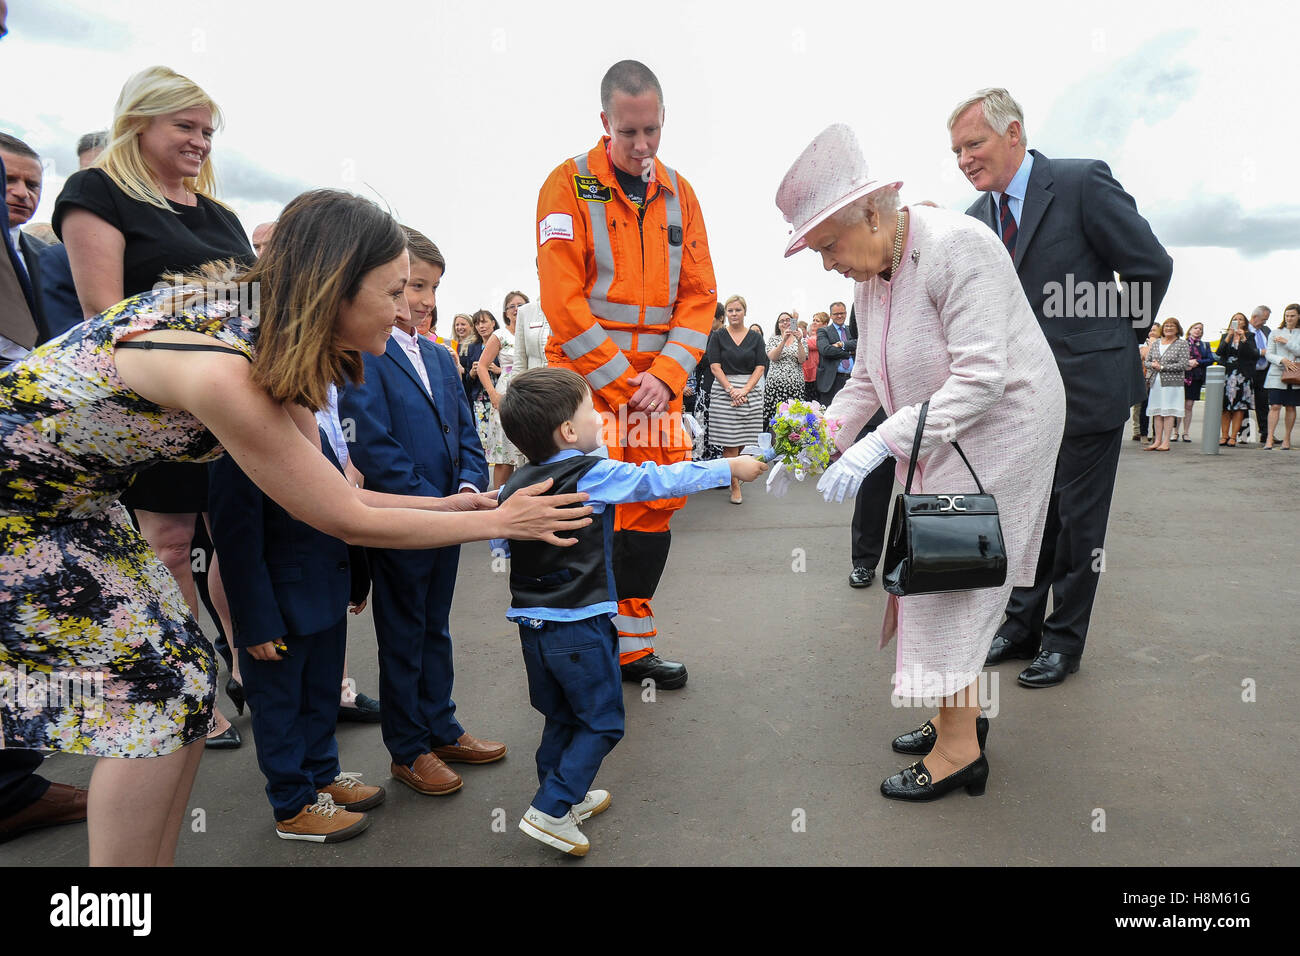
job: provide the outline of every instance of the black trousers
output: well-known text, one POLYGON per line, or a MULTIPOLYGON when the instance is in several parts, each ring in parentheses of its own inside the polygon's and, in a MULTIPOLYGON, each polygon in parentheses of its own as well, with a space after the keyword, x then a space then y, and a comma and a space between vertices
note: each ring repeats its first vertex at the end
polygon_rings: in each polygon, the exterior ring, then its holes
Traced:
POLYGON ((32 750, 0 749, 0 819, 15 814, 41 798, 49 788, 51 782, 35 773, 44 760, 41 752, 32 750))
POLYGON ((850 373, 836 372, 832 386, 828 391, 819 393, 819 400, 822 405, 829 406, 831 402, 838 393, 844 387, 850 373))
POLYGON ((1007 619, 999 629, 999 635, 1021 646, 1040 647, 1044 652, 1081 655, 1085 643, 1094 599, 1104 564, 1104 541, 1125 425, 1113 430, 1094 434, 1065 436, 1060 449, 1034 586, 1014 588, 1007 606, 1007 619), (1052 614, 1045 618, 1049 590, 1053 602, 1052 614))
POLYGON ((1267 389, 1263 386, 1268 374, 1268 368, 1254 372, 1251 380, 1255 402, 1255 414, 1258 427, 1258 434, 1261 443, 1268 441, 1268 410, 1267 389))
MULTIPOLYGON (((856 497, 851 529, 851 549, 852 567, 875 568, 881 558, 892 496, 896 461, 891 456, 867 476, 860 487, 856 497)), ((857 437, 859 441, 887 419, 882 407, 868 422, 857 437)))

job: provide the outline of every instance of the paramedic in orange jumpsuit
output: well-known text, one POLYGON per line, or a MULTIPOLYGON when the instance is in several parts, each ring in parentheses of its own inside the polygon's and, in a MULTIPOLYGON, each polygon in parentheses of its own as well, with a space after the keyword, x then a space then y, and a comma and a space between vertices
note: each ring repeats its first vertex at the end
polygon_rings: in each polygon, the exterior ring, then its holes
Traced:
MULTIPOLYGON (((569 367, 583 376, 606 423, 605 439, 611 459, 665 464, 689 459, 692 440, 682 425, 682 389, 707 345, 717 297, 704 223, 694 191, 683 177, 656 158, 664 116, 662 90, 653 73, 637 61, 623 61, 610 68, 601 84, 602 120, 606 135, 590 150, 565 161, 548 176, 538 199, 538 259, 542 310, 552 323, 546 353, 550 365, 569 367)), ((613 559, 618 601, 617 626, 623 680, 639 682, 649 678, 661 689, 675 689, 687 683, 686 667, 654 654, 657 630, 650 603, 668 558, 671 514, 685 505, 685 497, 617 506, 613 559)))

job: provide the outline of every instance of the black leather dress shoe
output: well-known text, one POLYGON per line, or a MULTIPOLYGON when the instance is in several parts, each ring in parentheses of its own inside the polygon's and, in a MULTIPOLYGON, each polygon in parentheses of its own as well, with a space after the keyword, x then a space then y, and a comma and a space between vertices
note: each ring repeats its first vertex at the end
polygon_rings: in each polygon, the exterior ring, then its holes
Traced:
POLYGON ((985 666, 993 666, 1007 660, 1015 659, 1028 660, 1034 659, 1038 652, 1037 647, 1016 643, 998 634, 994 639, 986 657, 985 666))
POLYGON ((205 738, 205 749, 238 749, 242 743, 242 739, 233 723, 227 731, 215 737, 205 738))
POLYGON ((663 660, 653 653, 621 666, 622 681, 640 683, 648 678, 654 681, 657 688, 668 690, 680 689, 687 681, 687 672, 685 666, 681 663, 663 660))
POLYGON ((337 720, 343 722, 379 723, 381 718, 381 709, 380 702, 363 694, 357 694, 355 701, 355 706, 339 706, 337 720))
MULTIPOLYGON (((933 748, 936 737, 936 730, 931 721, 927 720, 921 728, 897 737, 892 741, 892 750, 901 753, 919 755, 928 754, 933 748)), ((976 718, 976 730, 980 751, 984 750, 990 723, 988 718, 981 715, 976 718)))
POLYGON ((1077 672, 1079 668, 1079 658, 1074 655, 1044 651, 1039 653, 1028 667, 1019 674, 1018 679, 1019 684, 1026 687, 1035 688, 1055 686, 1063 682, 1069 674, 1077 672))
POLYGON ((870 585, 875 576, 874 569, 863 567, 855 567, 849 577, 849 583, 852 588, 864 588, 870 585))
POLYGON ((914 801, 927 801, 936 799, 963 786, 972 797, 984 794, 989 773, 988 761, 982 753, 974 762, 936 783, 932 780, 923 760, 882 781, 881 792, 886 798, 914 801))

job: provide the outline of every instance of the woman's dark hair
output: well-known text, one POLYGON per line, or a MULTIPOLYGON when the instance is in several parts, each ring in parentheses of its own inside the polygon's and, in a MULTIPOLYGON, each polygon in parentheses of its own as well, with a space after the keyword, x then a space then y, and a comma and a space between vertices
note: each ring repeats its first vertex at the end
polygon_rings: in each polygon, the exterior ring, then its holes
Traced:
MULTIPOLYGON (((233 276, 233 282, 255 291, 257 339, 251 371, 252 380, 278 402, 290 401, 315 411, 325 406, 329 384, 362 383, 364 366, 359 352, 339 346, 335 329, 341 305, 357 295, 365 274, 400 257, 406 249, 407 238, 395 220, 370 200, 339 190, 322 189, 302 193, 285 207, 261 256, 248 271, 233 276)), ((213 263, 192 275, 168 278, 203 287, 210 286, 222 263, 213 263)))
POLYGON ((782 312, 777 315, 774 327, 774 334, 779 336, 781 334, 780 327, 780 320, 783 315, 789 319, 789 328, 795 328, 795 321, 793 315, 788 312, 782 312))
MULTIPOLYGON (((485 317, 491 321, 494 329, 501 327, 491 312, 485 309, 481 309, 472 314, 472 322, 477 335, 477 326, 481 318, 485 317)), ((480 334, 480 341, 487 342, 480 334)))

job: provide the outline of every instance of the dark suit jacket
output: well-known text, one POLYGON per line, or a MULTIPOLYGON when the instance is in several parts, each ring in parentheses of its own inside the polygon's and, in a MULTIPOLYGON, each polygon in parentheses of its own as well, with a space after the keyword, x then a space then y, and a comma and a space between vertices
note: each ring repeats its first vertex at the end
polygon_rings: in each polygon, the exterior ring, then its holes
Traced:
MULTIPOLYGON (((39 308, 30 277, 19 258, 19 250, 15 249, 8 231, 7 206, 0 206, 6 212, 3 225, 3 243, 12 268, 26 300, 36 326, 36 345, 49 339, 39 313, 39 308)), ((6 174, 3 162, 0 159, 0 182, 4 182, 6 174)))
MULTIPOLYGON (((1131 406, 1144 401, 1145 386, 1132 323, 1141 321, 1143 337, 1166 292, 1172 275, 1172 261, 1129 196, 1102 161, 1081 159, 1051 160, 1035 150, 1020 221, 1014 262, 1023 288, 1057 360, 1067 397, 1066 435, 1090 434, 1118 428, 1128 419, 1131 406), (1141 316, 1128 317, 1113 278, 1117 272, 1122 283, 1145 283, 1141 316), (1080 299, 1080 290, 1091 289, 1092 303, 1080 299)), ((998 216, 991 194, 983 194, 966 212, 999 233, 998 216)))
MULTIPOLYGON (((213 534, 234 628, 232 645, 245 648, 292 635, 312 635, 335 625, 346 612, 353 587, 348 545, 295 519, 268 497, 247 477, 228 454, 210 467, 209 506, 213 534)), ((320 436, 322 451, 335 467, 340 467, 324 434, 320 436)))
POLYGON ((44 322, 50 338, 54 338, 84 321, 83 311, 75 290, 66 248, 62 243, 46 244, 38 256, 39 276, 33 272, 33 283, 37 288, 37 298, 44 322))
POLYGON ((856 351, 856 339, 849 336, 849 330, 846 323, 845 328, 846 342, 842 347, 838 338, 838 332, 832 333, 833 323, 818 330, 817 337, 817 345, 819 360, 816 382, 817 391, 826 392, 832 388, 839 363, 845 359, 853 358, 856 351))
POLYGON ((365 477, 366 488, 387 493, 443 497, 455 494, 463 481, 485 490, 489 484, 487 464, 461 380, 460 370, 446 349, 420 339, 419 345, 434 397, 430 398, 396 339, 390 338, 384 356, 363 355, 365 383, 340 389, 339 412, 353 462, 365 477))

